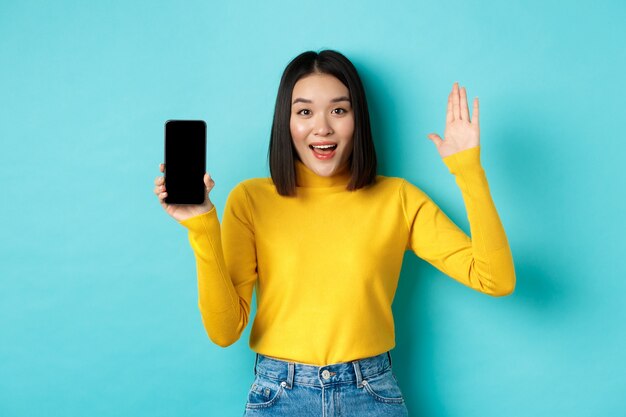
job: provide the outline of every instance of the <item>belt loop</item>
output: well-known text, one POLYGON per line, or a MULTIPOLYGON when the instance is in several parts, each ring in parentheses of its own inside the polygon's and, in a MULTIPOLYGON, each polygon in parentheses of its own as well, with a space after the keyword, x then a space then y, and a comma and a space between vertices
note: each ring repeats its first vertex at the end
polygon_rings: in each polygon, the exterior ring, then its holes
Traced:
POLYGON ((257 368, 258 358, 259 356, 257 352, 255 356, 254 373, 256 377, 257 374, 257 368))
POLYGON ((286 388, 291 389, 292 389, 294 380, 295 368, 295 363, 289 361, 288 366, 288 375, 286 383, 286 388))
POLYGON ((387 353, 389 359, 390 367, 392 366, 392 360, 391 355, 389 350, 387 353))
POLYGON ((357 388, 362 388, 363 386, 363 381, 360 366, 359 361, 353 361, 352 363, 355 371, 357 388))

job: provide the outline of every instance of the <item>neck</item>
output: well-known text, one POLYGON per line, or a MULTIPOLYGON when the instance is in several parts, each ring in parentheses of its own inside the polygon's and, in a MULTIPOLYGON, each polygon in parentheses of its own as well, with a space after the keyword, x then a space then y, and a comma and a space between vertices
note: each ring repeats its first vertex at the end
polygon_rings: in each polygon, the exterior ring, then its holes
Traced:
POLYGON ((299 160, 296 160, 295 166, 296 170, 296 182, 298 187, 313 188, 320 188, 340 186, 345 186, 350 182, 351 175, 348 162, 335 173, 331 176, 320 176, 307 167, 306 165, 299 160))

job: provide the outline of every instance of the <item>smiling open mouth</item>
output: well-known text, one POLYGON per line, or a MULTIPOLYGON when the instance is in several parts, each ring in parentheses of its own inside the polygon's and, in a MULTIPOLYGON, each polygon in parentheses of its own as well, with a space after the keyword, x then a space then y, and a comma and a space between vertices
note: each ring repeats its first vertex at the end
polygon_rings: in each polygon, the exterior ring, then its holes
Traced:
POLYGON ((337 148, 337 144, 330 144, 316 145, 312 144, 308 147, 315 153, 321 155, 329 155, 337 148))

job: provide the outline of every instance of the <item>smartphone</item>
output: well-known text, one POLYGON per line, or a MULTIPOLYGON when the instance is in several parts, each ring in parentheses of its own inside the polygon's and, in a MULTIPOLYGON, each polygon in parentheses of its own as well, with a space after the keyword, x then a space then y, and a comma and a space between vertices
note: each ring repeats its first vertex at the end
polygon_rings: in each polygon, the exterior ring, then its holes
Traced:
POLYGON ((164 175, 167 193, 165 202, 169 204, 202 204, 207 196, 203 178, 206 171, 206 123, 201 120, 168 120, 165 124, 165 170, 164 175))

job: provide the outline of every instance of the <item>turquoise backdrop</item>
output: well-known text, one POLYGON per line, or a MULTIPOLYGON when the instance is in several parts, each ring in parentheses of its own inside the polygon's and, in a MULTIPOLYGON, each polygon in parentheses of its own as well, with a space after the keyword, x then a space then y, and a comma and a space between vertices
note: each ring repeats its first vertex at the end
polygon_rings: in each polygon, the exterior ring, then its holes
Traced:
POLYGON ((514 254, 518 285, 513 295, 497 299, 470 290, 407 252, 394 307, 397 337, 393 365, 412 415, 437 417, 626 416, 626 294, 624 169, 626 106, 626 3, 616 0, 564 2, 551 0, 349 1, 1 1, 0 6, 0 339, 0 415, 4 417, 49 416, 240 416, 253 378, 254 355, 248 347, 249 327, 237 343, 226 349, 213 345, 205 335, 198 310, 195 263, 185 230, 163 212, 152 191, 163 156, 163 124, 168 118, 205 119, 208 126, 208 166, 217 184, 212 196, 220 214, 229 191, 242 179, 268 175, 267 150, 275 96, 281 72, 290 59, 304 50, 338 49, 354 61, 367 89, 382 174, 405 177, 428 193, 466 232, 470 232, 460 192, 426 134, 443 133, 448 92, 456 80, 481 101, 482 161, 514 254))

